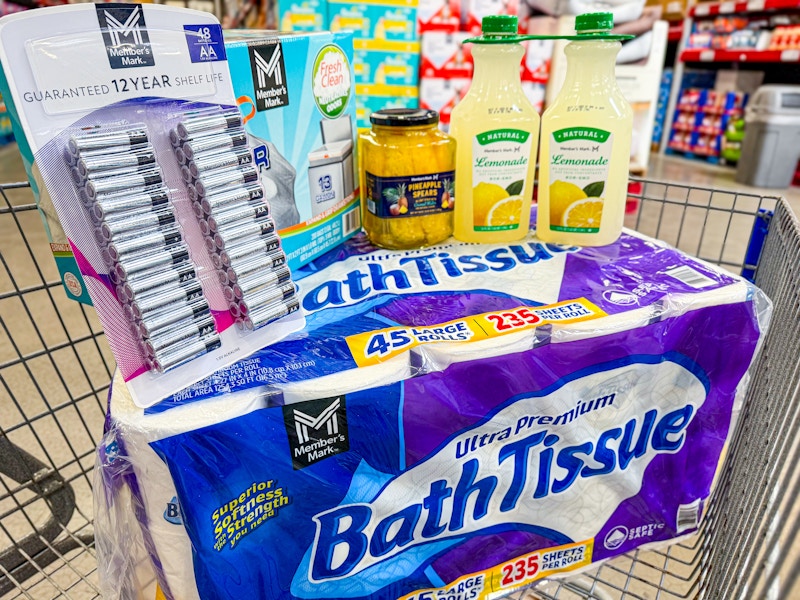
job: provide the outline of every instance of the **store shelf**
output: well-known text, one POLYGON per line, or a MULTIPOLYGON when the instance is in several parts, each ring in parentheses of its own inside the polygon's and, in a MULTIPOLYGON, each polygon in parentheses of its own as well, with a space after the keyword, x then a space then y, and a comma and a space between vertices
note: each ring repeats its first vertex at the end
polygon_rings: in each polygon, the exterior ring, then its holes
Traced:
POLYGON ((800 0, 749 0, 751 1, 739 2, 732 1, 719 3, 713 2, 702 2, 692 7, 689 12, 689 15, 694 18, 699 18, 719 15, 739 13, 749 13, 767 11, 775 11, 791 9, 800 9, 800 0))
POLYGON ((701 62, 705 63, 724 62, 780 63, 800 63, 800 49, 784 50, 768 50, 764 51, 754 50, 717 50, 700 48, 684 50, 680 55, 680 62, 701 62))
POLYGON ((677 42, 681 40, 683 34, 684 26, 684 21, 677 21, 675 22, 670 22, 668 32, 668 42, 677 42))
POLYGON ((689 112, 693 113, 700 112, 711 115, 721 115, 740 116, 742 112, 742 109, 737 107, 733 108, 727 108, 723 106, 713 105, 681 104, 676 107, 676 112, 689 112))

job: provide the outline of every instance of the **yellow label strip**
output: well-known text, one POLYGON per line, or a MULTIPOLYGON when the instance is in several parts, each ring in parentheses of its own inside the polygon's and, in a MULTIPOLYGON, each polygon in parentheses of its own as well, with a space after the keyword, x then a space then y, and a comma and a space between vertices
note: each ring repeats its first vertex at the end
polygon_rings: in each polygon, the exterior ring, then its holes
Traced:
POLYGON ((374 39, 368 40, 354 40, 354 49, 366 51, 380 51, 418 54, 420 50, 420 42, 381 40, 374 39))
POLYGON ((520 306, 512 309, 479 314, 431 326, 409 327, 399 326, 348 336, 346 341, 356 364, 361 367, 377 364, 423 344, 440 343, 466 343, 499 337, 524 330, 532 329, 551 323, 576 323, 606 316, 605 312, 584 298, 580 298, 538 307, 520 306))
POLYGON ((453 597, 474 600, 486 600, 490 597, 495 597, 498 592, 511 592, 542 578, 561 572, 566 572, 591 564, 593 549, 593 539, 540 550, 523 555, 485 571, 464 576, 444 587, 419 590, 404 596, 398 600, 442 600, 453 597))

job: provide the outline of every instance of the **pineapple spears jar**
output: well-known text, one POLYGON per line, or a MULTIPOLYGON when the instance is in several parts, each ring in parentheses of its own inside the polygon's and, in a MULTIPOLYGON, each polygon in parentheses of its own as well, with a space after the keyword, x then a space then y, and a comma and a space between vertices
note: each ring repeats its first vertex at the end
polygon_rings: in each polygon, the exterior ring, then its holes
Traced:
POLYGON ((454 181, 456 144, 454 140, 437 128, 439 119, 437 111, 417 109, 384 109, 372 113, 370 117, 372 128, 361 136, 361 175, 363 227, 372 243, 383 248, 404 250, 422 248, 446 240, 453 232, 454 181))

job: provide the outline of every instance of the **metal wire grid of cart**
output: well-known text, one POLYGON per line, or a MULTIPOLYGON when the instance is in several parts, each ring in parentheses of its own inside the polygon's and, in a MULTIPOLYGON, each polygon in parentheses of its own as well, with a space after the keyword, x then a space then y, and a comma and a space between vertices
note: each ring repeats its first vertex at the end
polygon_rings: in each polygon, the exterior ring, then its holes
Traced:
MULTIPOLYGON (((772 326, 754 368, 746 402, 701 531, 686 541, 663 550, 633 552, 602 564, 590 571, 563 580, 546 582, 513 597, 531 599, 635 599, 639 600, 800 598, 800 548, 792 548, 800 525, 800 510, 791 505, 800 492, 800 435, 800 402, 800 226, 785 200, 636 179, 642 192, 631 195, 637 206, 625 224, 735 273, 750 273, 775 304, 772 326)), ((0 185, 0 480, 0 600, 69 598, 79 600, 99 598, 94 550, 91 488, 95 446, 102 434, 107 392, 114 364, 94 312, 65 297, 29 187, 22 183, 0 185)))

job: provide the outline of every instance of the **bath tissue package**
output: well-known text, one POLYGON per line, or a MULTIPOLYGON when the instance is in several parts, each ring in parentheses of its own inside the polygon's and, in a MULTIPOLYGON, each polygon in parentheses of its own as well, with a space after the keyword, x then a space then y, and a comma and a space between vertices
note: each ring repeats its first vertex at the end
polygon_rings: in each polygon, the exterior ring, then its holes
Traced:
POLYGON ((296 274, 307 328, 148 409, 137 409, 121 384, 111 394, 107 434, 98 451, 96 498, 100 579, 107 597, 190 599, 330 599, 479 600, 495 598, 544 578, 559 576, 640 547, 672 541, 697 531, 747 383, 747 371, 764 336, 771 311, 770 301, 750 283, 639 234, 626 232, 616 244, 592 250, 545 245, 532 237, 515 244, 482 245, 454 243, 409 252, 378 250, 359 235, 296 274))

